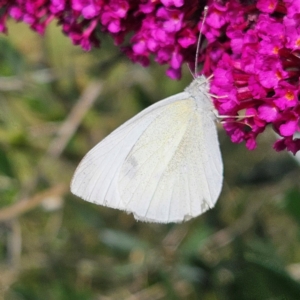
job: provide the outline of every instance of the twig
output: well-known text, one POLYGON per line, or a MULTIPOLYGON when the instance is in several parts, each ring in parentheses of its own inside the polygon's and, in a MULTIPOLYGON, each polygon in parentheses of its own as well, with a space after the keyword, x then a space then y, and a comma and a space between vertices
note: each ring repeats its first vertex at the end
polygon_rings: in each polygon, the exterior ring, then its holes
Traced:
POLYGON ((38 205, 46 198, 50 196, 57 196, 62 195, 68 191, 68 189, 66 185, 64 185, 60 184, 60 185, 55 186, 45 191, 39 193, 28 199, 24 199, 8 207, 6 207, 0 210, 0 222, 6 221, 15 218, 24 213, 32 209, 38 205))
MULTIPOLYGON (((137 292, 137 293, 133 294, 128 297, 123 297, 123 299, 130 300, 155 300, 166 299, 166 293, 167 295, 166 287, 161 284, 157 283, 137 292)), ((176 293, 180 299, 190 299, 191 292, 192 292, 190 287, 185 281, 181 280, 182 281, 178 281, 174 282, 173 287, 176 293)), ((119 297, 113 297, 113 299, 119 299, 119 297)))
POLYGON ((58 131, 56 137, 52 140, 46 153, 46 156, 49 155, 55 158, 59 157, 63 151, 67 144, 70 139, 80 124, 82 119, 98 97, 102 90, 102 83, 98 81, 89 84, 76 104, 71 111, 68 117, 64 122, 58 131))
POLYGON ((20 79, 17 77, 0 77, 0 91, 11 91, 22 90, 24 86, 24 82, 20 79))
POLYGON ((164 298, 166 295, 166 291, 165 291, 163 286, 159 284, 155 284, 130 296, 125 299, 128 300, 158 300, 164 298))
POLYGON ((165 249, 167 257, 170 258, 176 251, 180 245, 187 234, 188 232, 188 227, 182 225, 179 227, 180 226, 176 226, 171 230, 170 230, 162 242, 163 248, 165 249))
POLYGON ((20 261, 22 246, 22 238, 21 227, 18 219, 14 218, 9 222, 10 228, 10 232, 8 238, 7 247, 8 261, 11 266, 11 267, 15 268, 19 265, 20 261))
POLYGON ((248 230, 252 226, 255 221, 255 214, 259 211, 263 204, 262 202, 257 202, 252 205, 249 210, 238 219, 234 224, 230 226, 220 230, 212 235, 205 241, 205 246, 199 251, 207 251, 207 249, 212 250, 223 247, 229 244, 236 238, 241 235, 248 230))

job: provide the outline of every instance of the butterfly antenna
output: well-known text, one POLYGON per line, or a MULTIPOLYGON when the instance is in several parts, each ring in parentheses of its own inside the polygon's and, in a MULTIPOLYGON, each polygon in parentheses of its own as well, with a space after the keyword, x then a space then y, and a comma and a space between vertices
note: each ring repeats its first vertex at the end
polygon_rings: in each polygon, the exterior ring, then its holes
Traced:
POLYGON ((196 78, 189 64, 187 62, 187 66, 191 74, 194 79, 196 78))
POLYGON ((194 77, 196 77, 198 72, 198 58, 200 49, 200 45, 202 36, 202 31, 203 27, 207 14, 208 10, 208 6, 205 6, 204 9, 203 15, 203 19, 201 24, 200 31, 197 43, 195 59, 195 70, 194 77))

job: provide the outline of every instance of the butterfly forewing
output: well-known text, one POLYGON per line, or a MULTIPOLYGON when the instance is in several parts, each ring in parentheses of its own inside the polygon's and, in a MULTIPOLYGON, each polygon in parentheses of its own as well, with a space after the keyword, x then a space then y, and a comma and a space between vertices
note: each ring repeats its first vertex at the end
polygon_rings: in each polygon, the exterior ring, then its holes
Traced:
MULTIPOLYGON (((175 177, 177 174, 175 158, 180 147, 195 108, 195 102, 191 99, 184 99, 168 105, 166 114, 159 115, 144 132, 128 155, 121 169, 119 181, 119 192, 127 210, 133 212, 140 219, 155 219, 154 214, 165 214, 165 207, 169 208, 169 202, 171 200, 174 184, 169 181, 176 181, 175 177), (165 187, 163 192, 162 187, 165 187), (164 209, 161 209, 163 205, 164 209)), ((163 222, 168 217, 160 217, 157 221, 163 222)))
POLYGON ((71 189, 72 193, 88 201, 103 205, 120 209, 124 209, 118 190, 118 176, 120 169, 123 164, 125 159, 137 141, 152 122, 161 114, 167 113, 167 108, 168 104, 183 98, 187 97, 187 93, 184 92, 158 102, 141 112, 118 128, 114 131, 87 153, 77 168, 73 177, 71 185, 71 189))

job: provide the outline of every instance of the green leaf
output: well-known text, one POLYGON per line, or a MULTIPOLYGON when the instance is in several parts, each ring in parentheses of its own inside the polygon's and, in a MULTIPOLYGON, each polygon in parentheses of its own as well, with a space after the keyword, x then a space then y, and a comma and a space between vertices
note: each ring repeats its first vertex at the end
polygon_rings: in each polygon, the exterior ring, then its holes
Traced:
POLYGON ((232 271, 235 276, 235 280, 229 289, 231 296, 229 296, 231 300, 250 300, 254 299, 257 300, 280 299, 293 300, 300 299, 300 284, 291 278, 278 258, 270 245, 266 247, 265 251, 259 252, 258 245, 256 245, 254 251, 245 253, 244 257, 236 262, 234 271, 232 271))
POLYGON ((1 65, 0 72, 0 76, 8 76, 17 75, 22 70, 23 66, 23 59, 21 55, 10 42, 10 41, 1 37, 0 40, 0 59, 1 65))
POLYGON ((145 249, 147 246, 145 242, 137 238, 130 234, 120 231, 108 229, 104 229, 106 230, 101 231, 100 236, 101 241, 109 247, 120 251, 129 253, 132 249, 140 248, 145 249))
POLYGON ((288 191, 285 197, 285 208, 288 213, 292 216, 293 216, 296 221, 300 223, 300 190, 297 188, 295 188, 288 191))
POLYGON ((6 176, 13 177, 14 175, 14 173, 11 167, 11 163, 7 156, 6 152, 0 147, 0 173, 3 174, 8 175, 6 176))
POLYGON ((186 257, 197 254, 201 248, 205 245, 207 239, 213 232, 213 230, 207 226, 203 225, 203 226, 195 228, 192 232, 190 232, 188 236, 184 241, 180 247, 180 250, 183 256, 186 257))

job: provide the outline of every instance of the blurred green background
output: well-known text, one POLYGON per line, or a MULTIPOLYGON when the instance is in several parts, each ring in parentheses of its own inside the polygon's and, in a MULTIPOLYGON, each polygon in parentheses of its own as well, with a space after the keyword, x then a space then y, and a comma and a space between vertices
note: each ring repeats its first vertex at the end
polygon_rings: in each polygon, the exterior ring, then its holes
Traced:
POLYGON ((299 165, 288 153, 277 153, 271 148, 275 137, 270 129, 259 138, 258 150, 250 152, 242 145, 232 144, 220 126, 219 134, 225 168, 225 180, 222 193, 215 208, 201 216, 186 223, 163 225, 136 222, 133 217, 122 212, 88 203, 70 194, 69 183, 76 166, 87 151, 119 125, 139 111, 160 99, 181 91, 192 79, 187 69, 180 83, 165 77, 165 68, 154 64, 147 69, 133 64, 119 52, 110 39, 104 36, 102 40, 102 48, 86 53, 76 46, 75 48, 53 23, 43 38, 29 30, 26 25, 10 23, 9 36, 0 36, 0 260, 0 297, 9 300, 64 300, 68 299, 115 300, 197 299, 210 300, 265 300, 300 299, 300 204, 299 165))

